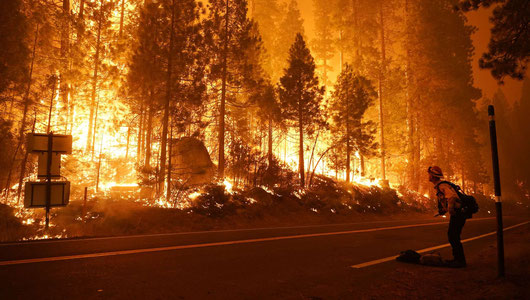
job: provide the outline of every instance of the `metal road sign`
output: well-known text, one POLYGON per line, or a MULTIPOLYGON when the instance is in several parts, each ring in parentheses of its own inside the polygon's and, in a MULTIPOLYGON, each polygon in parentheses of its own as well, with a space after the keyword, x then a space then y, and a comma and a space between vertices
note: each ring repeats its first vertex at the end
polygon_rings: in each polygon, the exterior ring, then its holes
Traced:
MULTIPOLYGON (((48 134, 31 133, 27 135, 27 146, 29 152, 48 152, 48 134)), ((65 154, 72 154, 72 135, 59 135, 53 134, 53 142, 52 152, 55 152, 65 154)))
MULTIPOLYGON (((38 178, 47 178, 48 153, 46 152, 42 152, 38 153, 38 178)), ((60 177, 60 172, 61 154, 57 153, 53 153, 52 155, 51 166, 51 176, 52 178, 56 178, 60 177)))
POLYGON ((25 187, 24 207, 29 208, 45 207, 46 211, 46 229, 49 229, 49 213, 51 207, 61 206, 65 206, 69 203, 70 186, 70 182, 66 181, 52 181, 60 176, 60 170, 61 154, 72 154, 72 135, 56 135, 51 132, 47 134, 32 133, 27 135, 27 151, 38 154, 39 155, 38 164, 38 178, 46 181, 32 182, 26 182, 25 187))
MULTIPOLYGON (((46 182, 26 182, 25 187, 25 192, 24 207, 29 208, 42 208, 46 207, 46 185, 50 183, 46 182)), ((69 202, 70 186, 70 182, 66 181, 55 181, 51 183, 51 189, 50 206, 66 206, 69 202)))

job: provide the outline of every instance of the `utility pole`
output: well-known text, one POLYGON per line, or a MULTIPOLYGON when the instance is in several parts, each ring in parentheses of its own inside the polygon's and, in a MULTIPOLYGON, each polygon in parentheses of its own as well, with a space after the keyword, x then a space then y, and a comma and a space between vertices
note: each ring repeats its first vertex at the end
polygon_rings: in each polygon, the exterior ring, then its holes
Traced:
POLYGON ((495 200, 496 209, 497 225, 497 241, 498 263, 498 277, 505 277, 504 254, 503 229, 502 211, 501 190, 498 154, 497 142, 496 129, 494 107, 493 105, 489 105, 488 108, 489 121, 490 137, 491 145, 492 161, 494 182, 495 200))

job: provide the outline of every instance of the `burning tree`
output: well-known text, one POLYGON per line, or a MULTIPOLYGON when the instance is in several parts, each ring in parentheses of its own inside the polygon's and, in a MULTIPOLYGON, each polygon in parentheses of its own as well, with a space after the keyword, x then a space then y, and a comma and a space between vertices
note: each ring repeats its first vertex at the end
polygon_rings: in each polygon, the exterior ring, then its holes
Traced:
POLYGON ((285 119, 291 122, 290 126, 297 128, 299 135, 299 156, 298 160, 300 180, 300 186, 305 187, 304 147, 304 134, 312 135, 319 126, 325 126, 324 116, 320 106, 325 88, 320 86, 318 78, 315 74, 315 65, 314 60, 301 34, 297 34, 295 41, 289 51, 289 65, 281 79, 279 88, 282 111, 285 119))

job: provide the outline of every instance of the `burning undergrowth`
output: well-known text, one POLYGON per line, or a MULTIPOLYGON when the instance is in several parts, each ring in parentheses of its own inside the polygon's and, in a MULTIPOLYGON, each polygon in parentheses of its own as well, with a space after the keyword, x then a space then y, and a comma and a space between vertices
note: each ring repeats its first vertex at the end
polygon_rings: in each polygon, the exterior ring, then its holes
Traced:
MULTIPOLYGON (((287 184, 279 180, 270 185, 263 185, 246 188, 234 186, 228 179, 222 183, 213 183, 182 190, 170 201, 165 201, 163 197, 157 198, 143 198, 140 187, 126 190, 113 188, 90 194, 84 203, 82 190, 75 191, 68 207, 52 209, 50 229, 44 231, 44 210, 37 209, 29 210, 19 207, 0 205, 1 224, 0 241, 60 238, 71 238, 87 236, 103 236, 222 229, 349 222, 402 216, 410 214, 436 213, 435 202, 415 192, 400 189, 382 188, 376 185, 366 185, 336 181, 326 176, 315 176, 310 188, 301 189, 300 186, 287 184)), ((481 213, 494 212, 493 201, 486 197, 478 197, 481 213)))

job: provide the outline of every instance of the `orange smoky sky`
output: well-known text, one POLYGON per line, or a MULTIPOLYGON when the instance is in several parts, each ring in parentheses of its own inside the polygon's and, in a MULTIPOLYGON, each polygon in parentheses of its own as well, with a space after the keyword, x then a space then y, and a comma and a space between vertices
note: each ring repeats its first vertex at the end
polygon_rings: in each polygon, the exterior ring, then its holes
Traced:
MULTIPOLYGON (((472 59, 472 65, 474 81, 474 85, 482 90, 483 97, 491 98, 499 88, 503 91, 510 103, 520 100, 521 95, 522 81, 514 80, 510 78, 505 78, 505 83, 501 87, 491 75, 489 70, 480 69, 478 62, 483 53, 487 51, 490 35, 490 30, 492 25, 489 21, 493 8, 486 9, 482 8, 481 10, 466 13, 468 20, 468 24, 477 27, 476 31, 472 36, 473 43, 475 48, 475 52, 472 59)), ((313 0, 297 0, 304 22, 305 32, 310 41, 314 36, 313 0)))

